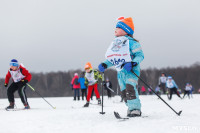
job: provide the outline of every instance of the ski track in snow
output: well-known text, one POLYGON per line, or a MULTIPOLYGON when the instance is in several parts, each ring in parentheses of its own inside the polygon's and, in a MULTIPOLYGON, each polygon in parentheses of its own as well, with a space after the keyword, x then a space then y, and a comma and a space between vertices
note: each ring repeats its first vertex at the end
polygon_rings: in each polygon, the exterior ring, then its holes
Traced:
MULTIPOLYGON (((72 101, 73 97, 61 98, 45 98, 57 109, 52 109, 43 99, 39 98, 29 98, 28 100, 32 110, 9 111, 5 111, 5 107, 9 105, 7 99, 0 99, 0 133, 76 133, 80 132, 87 133, 105 133, 109 132, 114 133, 157 133, 157 132, 164 133, 200 133, 200 95, 193 95, 194 98, 189 100, 187 97, 183 100, 179 99, 176 95, 173 95, 172 101, 167 100, 166 94, 161 96, 177 111, 183 110, 181 116, 177 116, 173 111, 154 95, 150 96, 140 96, 141 101, 142 105, 142 111, 143 115, 149 117, 141 118, 132 118, 125 121, 117 120, 112 112, 117 111, 122 117, 126 117, 127 108, 124 103, 118 102, 121 100, 119 96, 114 97, 108 100, 107 97, 104 97, 104 110, 107 114, 102 115, 98 112, 101 112, 101 106, 95 105, 90 104, 89 108, 82 108, 86 101, 72 101)), ((16 104, 18 108, 24 108, 20 100, 21 99, 16 99, 16 104)), ((96 104, 98 102, 93 99, 92 103, 96 104)))

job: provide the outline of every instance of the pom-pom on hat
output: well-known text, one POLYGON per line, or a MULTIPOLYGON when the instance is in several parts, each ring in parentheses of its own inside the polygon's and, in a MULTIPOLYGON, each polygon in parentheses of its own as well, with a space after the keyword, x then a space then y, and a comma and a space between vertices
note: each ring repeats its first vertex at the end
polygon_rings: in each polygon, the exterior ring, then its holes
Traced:
POLYGON ((92 66, 90 62, 87 62, 85 66, 85 69, 92 69, 92 66))
POLYGON ((10 62, 10 66, 19 66, 19 64, 17 60, 16 59, 12 59, 10 62))
POLYGON ((74 76, 78 76, 78 73, 74 73, 74 76))
POLYGON ((116 26, 116 28, 120 28, 124 30, 127 34, 132 35, 134 34, 134 25, 133 21, 131 17, 126 18, 122 17, 120 17, 116 20, 120 20, 119 21, 116 26))

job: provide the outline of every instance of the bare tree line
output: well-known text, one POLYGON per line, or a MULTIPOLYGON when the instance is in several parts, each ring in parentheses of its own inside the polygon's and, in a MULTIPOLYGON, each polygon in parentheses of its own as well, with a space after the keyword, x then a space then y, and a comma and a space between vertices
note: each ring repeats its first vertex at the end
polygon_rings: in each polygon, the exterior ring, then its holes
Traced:
MULTIPOLYGON (((70 85, 71 79, 72 79, 75 72, 79 73, 80 76, 81 72, 83 72, 79 69, 77 70, 70 70, 66 72, 60 72, 38 73, 32 73, 32 79, 30 83, 29 84, 33 86, 42 96, 47 97, 61 97, 72 96, 73 92, 70 85)), ((199 82, 200 84, 200 63, 196 63, 189 67, 181 67, 171 68, 169 67, 161 69, 151 68, 143 70, 141 70, 141 74, 140 77, 148 83, 153 88, 155 88, 158 84, 158 79, 161 73, 163 72, 173 77, 180 89, 184 89, 186 83, 191 83, 195 89, 194 93, 197 93, 197 91, 200 87, 199 82)), ((105 71, 105 78, 109 78, 109 79, 112 83, 114 92, 117 92, 117 87, 119 91, 119 87, 117 79, 117 74, 116 70, 112 69, 109 69, 105 71)), ((7 96, 6 88, 4 86, 4 79, 0 79, 0 98, 6 98, 7 96)), ((28 97, 37 97, 37 96, 32 90, 27 87, 27 89, 26 89, 28 97)), ((141 86, 143 85, 139 80, 139 85, 141 86)), ((101 89, 101 85, 99 85, 98 89, 101 89)), ((18 95, 15 96, 18 97, 18 95)), ((12 82, 11 80, 10 83, 12 82)))

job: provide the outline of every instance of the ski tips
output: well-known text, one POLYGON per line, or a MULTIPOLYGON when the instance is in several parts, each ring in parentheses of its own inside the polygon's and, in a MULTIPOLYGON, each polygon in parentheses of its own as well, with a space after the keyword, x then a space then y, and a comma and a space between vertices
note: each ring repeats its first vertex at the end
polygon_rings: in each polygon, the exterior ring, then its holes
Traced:
POLYGON ((179 111, 180 112, 176 114, 179 116, 181 116, 179 115, 183 112, 181 111, 183 110, 179 111))

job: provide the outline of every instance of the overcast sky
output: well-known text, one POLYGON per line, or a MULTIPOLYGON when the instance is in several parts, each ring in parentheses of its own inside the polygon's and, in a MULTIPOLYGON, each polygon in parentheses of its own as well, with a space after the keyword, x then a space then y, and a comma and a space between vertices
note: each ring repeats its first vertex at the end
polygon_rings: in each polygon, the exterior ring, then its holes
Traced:
POLYGON ((27 67, 29 71, 36 72, 65 71, 72 69, 83 69, 86 62, 90 61, 95 69, 105 58, 104 56, 107 49, 114 37, 114 31, 118 16, 132 17, 135 25, 135 30, 134 37, 139 40, 142 46, 145 58, 141 65, 142 69, 152 67, 161 68, 165 67, 188 66, 200 60, 200 13, 200 0, 97 0, 13 0, 0 0, 0 77, 4 77, 9 67, 9 63, 11 59, 16 58, 27 67))

